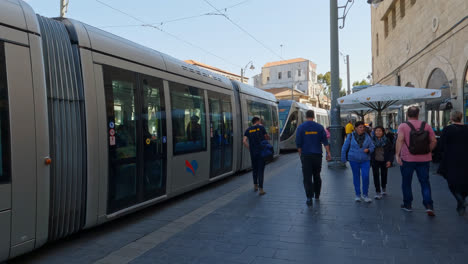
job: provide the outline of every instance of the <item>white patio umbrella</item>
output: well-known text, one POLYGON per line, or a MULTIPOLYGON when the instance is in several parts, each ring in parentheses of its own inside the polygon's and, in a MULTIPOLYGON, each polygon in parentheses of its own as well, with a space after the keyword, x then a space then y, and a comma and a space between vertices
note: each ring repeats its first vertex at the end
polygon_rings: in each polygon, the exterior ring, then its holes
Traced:
POLYGON ((375 110, 368 107, 363 107, 361 104, 361 107, 350 107, 352 108, 345 107, 341 108, 341 112, 344 113, 351 113, 357 115, 359 118, 360 116, 361 121, 364 121, 364 117, 368 114, 375 110))
POLYGON ((436 89, 414 88, 410 87, 394 86, 377 84, 352 94, 337 99, 339 104, 345 108, 358 108, 367 107, 378 112, 377 121, 377 125, 382 125, 382 117, 381 115, 382 111, 397 103, 402 104, 411 104, 427 100, 441 97, 441 90, 436 89))

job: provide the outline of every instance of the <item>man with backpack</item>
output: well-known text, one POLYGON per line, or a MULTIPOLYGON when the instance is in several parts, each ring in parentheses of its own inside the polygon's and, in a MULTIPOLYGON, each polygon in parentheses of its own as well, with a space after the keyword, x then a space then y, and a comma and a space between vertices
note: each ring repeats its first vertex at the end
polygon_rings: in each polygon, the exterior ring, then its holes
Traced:
POLYGON ((259 195, 263 195, 267 193, 263 189, 264 174, 265 162, 265 158, 262 156, 263 150, 266 147, 261 143, 265 140, 269 140, 270 138, 262 124, 261 126, 260 117, 253 117, 251 121, 252 125, 245 131, 243 141, 244 146, 250 150, 250 154, 252 167, 252 172, 255 192, 259 190, 259 195))
POLYGON ((319 199, 321 188, 321 180, 320 175, 322 163, 322 143, 325 147, 327 152, 327 161, 331 160, 330 148, 328 142, 325 130, 323 126, 315 122, 314 123, 315 114, 313 110, 308 110, 306 113, 306 119, 308 120, 299 126, 296 133, 296 144, 302 164, 303 178, 303 182, 307 198, 306 204, 309 206, 312 205, 312 198, 319 199), (313 177, 313 183, 312 180, 312 175, 313 177))
POLYGON ((437 143, 433 129, 426 123, 418 120, 419 114, 419 107, 413 106, 408 109, 408 122, 399 125, 396 146, 396 160, 401 167, 403 200, 402 209, 409 212, 412 211, 412 177, 415 170, 420 183, 423 199, 423 203, 426 209, 426 213, 430 216, 435 216, 431 194, 431 188, 429 178, 429 169, 432 158, 431 152, 435 147, 437 143))

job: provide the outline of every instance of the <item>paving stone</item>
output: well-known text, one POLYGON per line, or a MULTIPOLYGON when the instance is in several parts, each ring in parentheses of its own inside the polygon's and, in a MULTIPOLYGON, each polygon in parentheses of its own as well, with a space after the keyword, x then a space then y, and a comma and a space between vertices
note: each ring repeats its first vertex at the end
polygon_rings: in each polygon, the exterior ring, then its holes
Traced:
MULTIPOLYGON (((106 262, 127 263, 164 263, 243 264, 340 263, 444 263, 465 264, 468 257, 468 215, 460 218, 455 211, 455 202, 448 190, 446 183, 441 177, 431 175, 432 192, 437 216, 433 218, 427 217, 424 211, 419 187, 416 178, 413 184, 414 212, 408 213, 398 209, 402 199, 401 190, 401 178, 398 168, 391 168, 389 172, 388 195, 382 200, 367 204, 354 202, 351 170, 331 170, 324 166, 322 172, 323 185, 320 201, 314 201, 311 207, 306 207, 299 158, 293 153, 284 155, 266 168, 265 188, 268 194, 260 197, 251 190, 251 172, 234 176, 162 203, 47 246, 23 257, 12 260, 7 263, 91 263, 114 253, 106 262), (218 207, 212 202, 219 198, 222 205, 218 207)), ((374 191, 372 176, 369 194, 373 197, 374 191)))

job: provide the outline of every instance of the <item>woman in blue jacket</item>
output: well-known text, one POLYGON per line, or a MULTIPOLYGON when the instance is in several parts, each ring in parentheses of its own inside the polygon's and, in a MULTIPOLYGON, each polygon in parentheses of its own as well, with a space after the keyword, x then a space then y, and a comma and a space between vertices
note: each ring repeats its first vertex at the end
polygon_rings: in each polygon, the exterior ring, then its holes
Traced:
POLYGON ((355 125, 355 131, 348 135, 344 144, 343 143, 341 159, 343 163, 349 160, 352 170, 356 197, 354 201, 359 202, 362 200, 369 203, 373 201, 368 197, 370 164, 371 154, 374 150, 374 145, 372 139, 365 131, 364 122, 358 121, 355 125), (362 196, 361 195, 361 186, 360 188, 361 174, 363 183, 362 196))

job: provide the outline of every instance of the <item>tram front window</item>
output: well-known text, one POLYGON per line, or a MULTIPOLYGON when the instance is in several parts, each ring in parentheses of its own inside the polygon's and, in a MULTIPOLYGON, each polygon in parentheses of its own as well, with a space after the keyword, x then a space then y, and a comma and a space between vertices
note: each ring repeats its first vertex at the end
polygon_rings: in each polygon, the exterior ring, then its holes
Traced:
POLYGON ((291 105, 292 103, 289 101, 280 101, 278 106, 279 116, 279 122, 280 134, 283 130, 285 125, 290 111, 291 105))
POLYGON ((298 117, 298 111, 294 111, 290 116, 281 136, 280 140, 282 141, 286 140, 292 136, 295 132, 297 127, 298 117))

